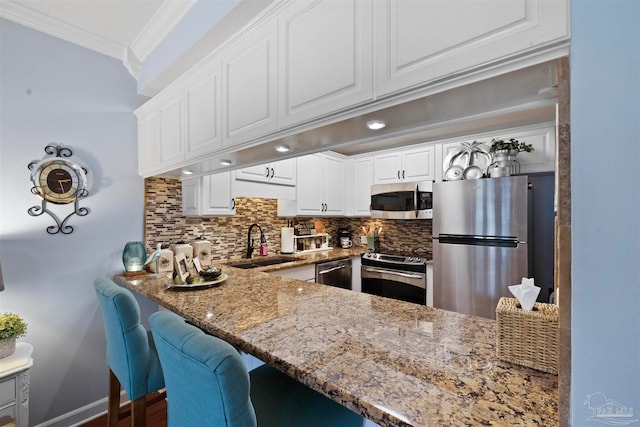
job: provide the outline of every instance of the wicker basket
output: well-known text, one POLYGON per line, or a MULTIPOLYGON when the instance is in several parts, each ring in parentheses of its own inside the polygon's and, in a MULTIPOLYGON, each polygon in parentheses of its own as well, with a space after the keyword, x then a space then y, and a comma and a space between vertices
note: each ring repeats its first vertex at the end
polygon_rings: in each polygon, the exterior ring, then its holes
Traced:
POLYGON ((532 311, 523 310, 516 299, 503 297, 499 301, 496 311, 497 327, 497 357, 502 360, 557 375, 558 371, 558 307, 552 304, 536 303, 532 311))

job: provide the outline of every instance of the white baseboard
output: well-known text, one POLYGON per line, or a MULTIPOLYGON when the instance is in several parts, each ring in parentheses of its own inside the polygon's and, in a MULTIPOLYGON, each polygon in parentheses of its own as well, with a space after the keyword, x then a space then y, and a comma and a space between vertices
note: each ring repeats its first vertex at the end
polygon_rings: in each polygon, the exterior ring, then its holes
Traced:
MULTIPOLYGON (((35 427, 76 427, 94 419, 107 413, 107 408, 108 398, 104 398, 86 405, 34 426, 35 427)), ((123 389, 121 391, 121 405, 129 402, 123 389)))

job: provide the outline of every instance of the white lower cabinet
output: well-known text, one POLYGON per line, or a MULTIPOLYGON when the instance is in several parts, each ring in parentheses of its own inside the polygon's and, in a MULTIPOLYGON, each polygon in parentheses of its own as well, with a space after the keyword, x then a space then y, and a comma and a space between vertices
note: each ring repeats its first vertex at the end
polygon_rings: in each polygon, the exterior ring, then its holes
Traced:
POLYGON ((222 216, 235 214, 235 201, 233 197, 233 182, 231 172, 221 173, 182 180, 182 199, 183 215, 188 216, 222 216))

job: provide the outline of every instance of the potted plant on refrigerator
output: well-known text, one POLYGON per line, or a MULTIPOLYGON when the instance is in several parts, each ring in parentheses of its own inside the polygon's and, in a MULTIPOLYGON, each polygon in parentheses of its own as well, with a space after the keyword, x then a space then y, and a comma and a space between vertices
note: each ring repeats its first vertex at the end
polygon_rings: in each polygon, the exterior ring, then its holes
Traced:
POLYGON ((0 359, 12 355, 15 351, 16 339, 25 335, 27 331, 27 325, 19 315, 12 313, 2 313, 0 316, 0 359))
POLYGON ((493 155, 493 161, 488 170, 491 177, 495 177, 515 175, 520 174, 520 165, 516 157, 521 152, 530 152, 534 150, 533 146, 522 141, 512 138, 507 140, 492 138, 489 152, 493 155))

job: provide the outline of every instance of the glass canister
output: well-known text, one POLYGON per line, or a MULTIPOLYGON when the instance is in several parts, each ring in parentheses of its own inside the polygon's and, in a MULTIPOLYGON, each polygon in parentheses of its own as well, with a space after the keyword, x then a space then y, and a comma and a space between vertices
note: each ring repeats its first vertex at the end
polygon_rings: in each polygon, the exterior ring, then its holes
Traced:
POLYGON ((144 268, 144 264, 146 260, 146 251, 143 243, 139 241, 135 242, 127 242, 123 251, 122 258, 125 269, 125 273, 138 273, 142 272, 144 268))

